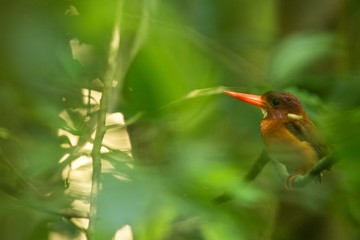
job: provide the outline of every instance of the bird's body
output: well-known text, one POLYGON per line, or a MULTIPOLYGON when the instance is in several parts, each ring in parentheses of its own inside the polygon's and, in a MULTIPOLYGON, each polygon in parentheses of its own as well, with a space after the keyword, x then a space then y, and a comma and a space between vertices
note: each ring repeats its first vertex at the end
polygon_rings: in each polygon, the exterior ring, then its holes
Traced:
MULTIPOLYGON (((295 120, 291 120, 289 122, 286 118, 278 121, 273 121, 264 119, 261 123, 260 128, 261 135, 265 144, 267 150, 271 157, 279 161, 285 165, 290 173, 294 173, 295 172, 301 174, 305 173, 310 170, 319 159, 315 150, 308 141, 301 141, 296 135, 292 134, 286 126, 295 120)), ((296 120, 294 121, 302 121, 300 120, 296 120)))
POLYGON ((226 91, 227 94, 238 99, 256 106, 260 107, 263 113, 263 118, 260 125, 260 132, 266 147, 267 151, 271 157, 285 165, 290 174, 289 181, 286 185, 291 189, 292 178, 297 175, 303 175, 310 171, 317 162, 328 154, 326 146, 321 138, 318 134, 316 128, 305 112, 299 100, 294 96, 288 93, 283 92, 271 91, 260 96, 226 91))

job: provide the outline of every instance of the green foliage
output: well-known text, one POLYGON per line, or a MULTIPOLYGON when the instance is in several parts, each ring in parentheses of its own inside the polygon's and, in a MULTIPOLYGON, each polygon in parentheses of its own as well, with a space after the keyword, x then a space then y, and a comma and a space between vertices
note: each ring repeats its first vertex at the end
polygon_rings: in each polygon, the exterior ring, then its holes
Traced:
POLYGON ((97 229, 89 238, 111 239, 120 228, 129 225, 134 239, 281 239, 322 239, 332 235, 334 239, 358 239, 360 235, 359 187, 360 99, 359 69, 360 57, 357 38, 360 4, 355 1, 317 8, 307 1, 183 1, 132 0, 128 1, 60 1, 55 4, 37 0, 30 4, 25 1, 1 3, 2 30, 0 62, 3 70, 0 74, 0 200, 0 239, 57 239, 86 238, 87 224, 78 220, 89 217, 89 198, 95 199, 96 217, 90 216, 97 229), (310 117, 320 129, 338 162, 330 171, 325 171, 322 184, 311 183, 302 189, 286 191, 274 167, 269 163, 254 181, 248 183, 243 180, 264 147, 259 134, 260 111, 234 100, 222 93, 225 88, 259 95, 271 89, 288 91, 299 97, 310 117), (91 193, 93 148, 100 113, 106 114, 106 133, 99 153, 102 165, 99 196, 91 193), (109 54, 114 48, 112 44, 115 19, 120 21, 120 52, 112 59, 114 66, 109 63, 109 54), (113 88, 108 93, 109 104, 99 107, 106 80, 113 88), (216 204, 215 199, 228 192, 234 198, 225 204, 216 204), (108 72, 115 74, 109 80, 108 72))
POLYGON ((300 33, 284 40, 275 52, 270 63, 269 72, 269 78, 278 89, 285 85, 294 84, 294 81, 290 82, 296 76, 301 74, 305 69, 321 59, 329 56, 329 54, 334 54, 334 37, 328 33, 300 33))

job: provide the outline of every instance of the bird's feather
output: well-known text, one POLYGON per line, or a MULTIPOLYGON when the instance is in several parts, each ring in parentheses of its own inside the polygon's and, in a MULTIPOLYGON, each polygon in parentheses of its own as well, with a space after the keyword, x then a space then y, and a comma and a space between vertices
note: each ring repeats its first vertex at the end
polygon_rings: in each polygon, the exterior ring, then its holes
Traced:
POLYGON ((317 132, 314 126, 302 120, 296 120, 298 121, 293 121, 285 122, 285 126, 295 137, 301 141, 305 141, 309 143, 316 152, 319 160, 328 155, 328 149, 326 145, 322 139, 317 132))

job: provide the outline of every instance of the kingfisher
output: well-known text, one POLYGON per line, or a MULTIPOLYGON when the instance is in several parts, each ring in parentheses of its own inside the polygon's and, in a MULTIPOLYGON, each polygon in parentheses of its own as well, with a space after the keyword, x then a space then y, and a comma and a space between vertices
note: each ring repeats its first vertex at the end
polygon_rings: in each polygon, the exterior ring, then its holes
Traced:
MULTIPOLYGON (((272 159, 277 160, 285 166, 289 174, 285 181, 285 188, 292 189, 294 177, 300 175, 304 175, 310 171, 318 161, 328 155, 329 151, 321 136, 319 134, 315 126, 306 113, 299 99, 290 93, 279 91, 269 91, 260 96, 256 95, 229 91, 225 91, 225 93, 237 99, 260 108, 263 114, 263 118, 260 124, 260 131, 266 150, 272 159)), ((321 182, 321 172, 315 179, 321 182)))

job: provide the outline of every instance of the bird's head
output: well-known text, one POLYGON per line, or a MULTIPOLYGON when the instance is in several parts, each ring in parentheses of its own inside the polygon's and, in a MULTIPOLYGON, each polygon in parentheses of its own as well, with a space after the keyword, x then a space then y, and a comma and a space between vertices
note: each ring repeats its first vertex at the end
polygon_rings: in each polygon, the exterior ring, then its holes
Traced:
POLYGON ((260 107, 263 113, 265 119, 284 119, 282 118, 298 119, 307 118, 306 114, 298 98, 297 98, 291 94, 285 92, 275 91, 270 91, 260 96, 256 95, 241 93, 229 91, 225 91, 225 93, 235 98, 250 104, 260 107))

